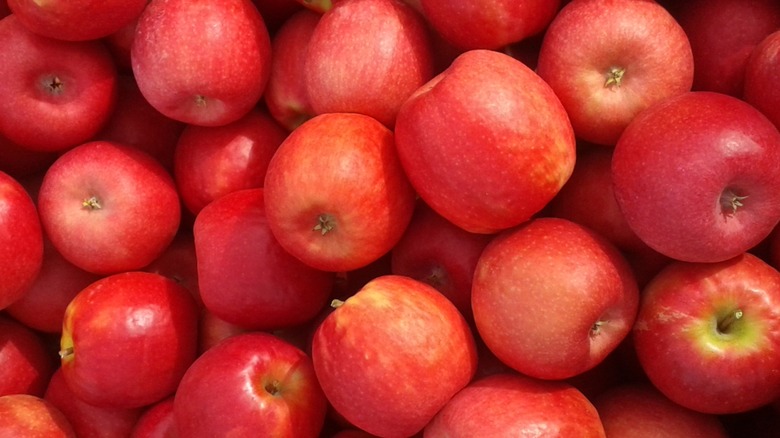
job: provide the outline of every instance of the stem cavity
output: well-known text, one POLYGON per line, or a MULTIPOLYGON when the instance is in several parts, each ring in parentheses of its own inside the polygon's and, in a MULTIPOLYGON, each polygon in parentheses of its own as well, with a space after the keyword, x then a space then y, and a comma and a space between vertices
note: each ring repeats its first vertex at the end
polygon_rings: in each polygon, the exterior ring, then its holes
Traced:
POLYGON ((625 73, 625 68, 613 67, 607 72, 604 88, 620 88, 622 80, 625 73))
POLYGON ((82 206, 86 209, 93 210, 98 210, 102 208, 102 206, 100 202, 96 197, 97 196, 93 196, 87 199, 86 199, 82 202, 82 206))
POLYGON ((319 231, 323 236, 334 229, 335 225, 335 221, 330 215, 326 214, 320 214, 317 219, 317 224, 313 227, 313 231, 319 231))

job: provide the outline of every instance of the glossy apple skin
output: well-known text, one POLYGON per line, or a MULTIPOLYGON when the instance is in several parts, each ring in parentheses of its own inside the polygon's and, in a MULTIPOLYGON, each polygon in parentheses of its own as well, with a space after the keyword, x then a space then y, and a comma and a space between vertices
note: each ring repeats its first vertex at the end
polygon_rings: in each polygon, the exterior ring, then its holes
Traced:
POLYGON ((27 394, 16 394, 0 396, 0 436, 9 437, 77 438, 76 434, 63 413, 50 403, 39 397, 27 394))
POLYGON ((650 384, 643 382, 618 385, 608 389, 593 399, 593 403, 598 412, 607 435, 628 438, 725 438, 729 436, 717 416, 693 411, 671 401, 650 384))
POLYGON ((477 361, 475 341, 466 321, 449 300, 431 286, 405 276, 385 275, 374 279, 330 313, 316 329, 312 343, 312 357, 316 373, 325 394, 336 412, 351 424, 374 435, 385 436, 410 436, 420 431, 457 391, 465 387, 475 373, 477 361))
POLYGON ((515 370, 533 377, 545 379, 562 379, 572 377, 595 367, 628 335, 636 317, 639 299, 638 287, 630 267, 620 252, 605 238, 571 221, 555 218, 539 218, 496 236, 482 253, 475 270, 472 294, 472 306, 477 329, 484 342, 497 357, 515 370))
POLYGON ((3 371, 0 375, 0 396, 11 394, 27 394, 41 397, 44 393, 49 380, 54 372, 56 362, 48 350, 48 346, 40 335, 21 323, 0 313, 0 367, 3 371))
POLYGON ((569 114, 576 136, 584 140, 605 145, 614 145, 622 132, 635 115, 646 108, 669 97, 690 91, 694 75, 694 60, 689 41, 683 29, 669 12, 657 3, 644 1, 600 0, 576 0, 569 3, 557 14, 544 35, 538 57, 537 72, 554 90, 569 114), (607 81, 615 70, 621 71, 619 82, 607 81))
POLYGON ((181 206, 173 177, 151 156, 135 148, 108 141, 94 141, 75 147, 59 157, 48 169, 43 179, 38 197, 38 208, 43 228, 54 246, 65 259, 84 270, 102 275, 140 269, 150 263, 162 253, 175 237, 181 220, 181 206))
POLYGON ((780 80, 780 39, 780 29, 769 35, 755 46, 746 64, 744 84, 742 98, 765 114, 776 126, 780 128, 780 90, 775 86, 780 80))
POLYGON ((780 217, 780 168, 774 165, 780 158, 780 134, 775 126, 758 111, 743 101, 723 94, 710 92, 690 92, 669 99, 648 109, 635 118, 618 141, 613 154, 612 169, 613 189, 619 205, 630 227, 648 246, 671 258, 693 262, 716 262, 731 258, 753 247, 769 235, 780 217), (741 206, 734 204, 735 197, 742 197, 741 206))
POLYGON ((371 116, 392 129, 399 108, 414 91, 433 77, 434 71, 431 43, 426 24, 421 15, 410 6, 398 0, 341 0, 321 17, 311 36, 304 65, 305 73, 304 78, 310 103, 317 114, 337 112, 354 112, 371 116))
POLYGON ((264 184, 266 215, 271 230, 281 246, 291 254, 311 266, 324 271, 340 272, 353 270, 367 265, 384 255, 398 242, 410 220, 415 206, 415 194, 398 159, 393 132, 370 116, 352 113, 330 113, 316 116, 300 126, 287 137, 269 163, 264 184))
POLYGON ((316 379, 310 357, 294 346, 270 334, 257 332, 235 335, 205 352, 195 361, 184 376, 174 398, 174 414, 179 436, 196 438, 200 437, 260 435, 264 436, 317 437, 324 423, 327 402, 316 379))
POLYGON ((517 373, 505 372, 475 380, 453 397, 424 429, 424 438, 459 437, 555 436, 577 438, 593 438, 606 436, 597 412, 589 400, 579 390, 564 382, 537 380, 517 373))
POLYGON ((70 42, 52 39, 32 33, 23 26, 15 15, 11 14, 0 21, 0 74, 4 79, 0 85, 0 93, 6 97, 0 103, 0 133, 21 146, 40 151, 61 151, 87 141, 98 132, 113 112, 116 98, 116 69, 110 53, 99 41, 70 42))
POLYGON ((575 139, 567 114, 550 87, 535 73, 519 61, 502 53, 484 50, 474 50, 462 54, 442 73, 422 87, 406 101, 399 112, 395 128, 396 144, 403 167, 417 193, 431 208, 454 224, 471 232, 488 234, 520 224, 542 209, 557 193, 573 172, 575 157, 575 139))
POLYGON ((206 309, 228 322, 247 329, 264 330, 293 326, 313 318, 325 306, 334 284, 336 274, 319 270, 305 264, 287 252, 278 242, 271 230, 267 218, 265 198, 263 188, 240 190, 220 197, 204 208, 196 218, 193 231, 197 261, 200 295, 206 309))
POLYGON ((270 70, 271 49, 270 38, 262 17, 251 0, 213 0, 193 2, 186 0, 161 0, 150 4, 140 16, 131 50, 132 70, 142 93, 153 107, 170 118, 190 124, 205 126, 219 126, 238 120, 258 103, 265 88, 270 70))
POLYGON ((121 408, 137 408, 159 401, 175 391, 181 377, 196 357, 197 347, 198 308, 189 292, 169 278, 148 272, 132 271, 104 277, 81 291, 66 309, 60 346, 64 379, 75 395, 88 403, 99 406, 121 408))
POLYGON ((744 254, 720 263, 699 263, 675 262, 660 272, 643 291, 639 314, 632 334, 638 360, 651 382, 665 395, 678 404, 700 412, 719 414, 743 412, 760 407, 778 398, 780 389, 780 273, 752 254, 744 254), (742 316, 725 328, 718 328, 727 317, 739 310, 742 316))
POLYGON ((257 109, 253 109, 239 120, 223 126, 215 127, 187 126, 177 140, 174 157, 174 175, 182 202, 189 211, 196 214, 210 202, 223 195, 237 190, 262 187, 269 161, 289 133, 264 111, 257 109))
POLYGON ((558 0, 536 0, 519 2, 511 0, 494 0, 475 2, 464 0, 419 0, 420 7, 434 30, 453 45, 463 50, 474 49, 498 49, 542 32, 557 13, 562 2, 558 0))
POLYGON ((19 181, 0 170, 0 276, 3 280, 0 284, 0 310, 5 308, 23 296, 35 280, 41 269, 43 261, 43 234, 41 224, 36 206, 28 193, 19 181))

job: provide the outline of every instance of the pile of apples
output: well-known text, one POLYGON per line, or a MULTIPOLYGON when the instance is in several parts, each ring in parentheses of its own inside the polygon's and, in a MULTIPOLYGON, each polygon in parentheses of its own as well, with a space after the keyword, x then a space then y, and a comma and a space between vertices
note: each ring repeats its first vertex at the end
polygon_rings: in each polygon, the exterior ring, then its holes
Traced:
POLYGON ((543 437, 770 437, 780 426, 780 3, 774 0, 222 0, 0 1, 0 436, 5 437, 543 437))

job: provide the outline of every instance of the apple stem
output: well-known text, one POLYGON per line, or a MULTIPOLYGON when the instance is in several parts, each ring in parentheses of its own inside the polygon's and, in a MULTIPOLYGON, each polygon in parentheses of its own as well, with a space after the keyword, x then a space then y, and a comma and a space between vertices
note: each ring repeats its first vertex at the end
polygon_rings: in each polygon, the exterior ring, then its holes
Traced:
POLYGON ((597 321, 592 326, 590 335, 593 337, 600 335, 601 327, 604 323, 603 321, 597 321))
POLYGON ((604 87, 607 88, 615 87, 619 88, 621 84, 623 77, 625 73, 625 69, 617 67, 612 67, 607 74, 607 78, 604 87))
POLYGON ((331 307, 335 309, 341 307, 345 302, 345 301, 338 299, 333 299, 330 304, 331 307))
POLYGON ((73 355, 74 351, 73 347, 68 347, 64 349, 63 349, 58 352, 59 356, 61 359, 65 359, 73 355))
POLYGON ((333 230, 335 226, 335 222, 331 216, 327 214, 320 214, 317 219, 317 224, 313 227, 313 231, 320 231, 322 236, 333 230))
POLYGON ((720 319, 717 324, 717 328, 718 332, 726 334, 730 331, 732 324, 739 320, 743 317, 743 311, 740 309, 736 309, 728 314, 724 317, 720 319))
POLYGON ((87 199, 86 199, 82 202, 82 206, 91 210, 95 210, 103 208, 102 207, 98 199, 94 196, 91 197, 87 199))
POLYGON ((205 96, 200 95, 196 95, 195 98, 195 102, 196 106, 201 107, 207 106, 206 105, 206 100, 205 96))
POLYGON ((732 215, 736 213, 739 208, 744 206, 743 201, 749 196, 737 196, 734 192, 730 190, 725 190, 721 196, 721 206, 725 213, 732 215))

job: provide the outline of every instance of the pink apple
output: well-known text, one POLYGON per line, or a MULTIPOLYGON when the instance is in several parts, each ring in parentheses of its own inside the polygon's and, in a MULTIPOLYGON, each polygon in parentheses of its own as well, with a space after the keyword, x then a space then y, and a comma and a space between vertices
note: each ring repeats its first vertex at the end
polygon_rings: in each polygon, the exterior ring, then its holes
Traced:
POLYGON ((449 300, 429 285, 404 276, 389 275, 375 278, 346 301, 336 303, 336 307, 317 328, 312 343, 312 357, 317 377, 327 398, 337 413, 354 426, 378 436, 410 436, 422 430, 447 401, 470 381, 476 370, 477 357, 474 339, 466 321, 449 300))
POLYGON ((399 108, 414 91, 434 76, 433 59, 430 40, 425 22, 421 15, 407 4, 397 0, 341 0, 322 16, 311 35, 304 64, 306 88, 311 106, 317 114, 337 112, 353 112, 371 116, 392 129, 399 108))
POLYGON ((251 0, 210 0, 193 2, 189 0, 160 0, 149 4, 139 18, 131 51, 132 70, 142 93, 153 107, 170 118, 191 124, 210 126, 224 125, 239 119, 259 102, 268 79, 271 55, 270 38, 262 17, 251 0))
POLYGON ((496 374, 475 380, 453 397, 425 428, 424 438, 451 437, 477 437, 540 436, 578 438, 589 438, 606 437, 599 415, 592 403, 577 389, 564 382, 539 380, 510 372, 496 374))
POLYGON ((0 134, 22 146, 39 151, 61 151, 87 141, 98 132, 112 114, 116 97, 116 69, 110 53, 99 41, 70 42, 52 39, 35 34, 22 25, 14 13, 0 20, 0 74, 4 79, 0 83, 0 92, 5 98, 0 101, 0 134))
POLYGON ((328 113, 312 118, 293 131, 281 145, 269 163, 264 184, 265 207, 268 225, 281 246, 288 252, 316 269, 334 272, 350 271, 369 264, 387 253, 399 240, 411 218, 415 203, 415 194, 398 160, 392 131, 369 116, 351 113, 328 113))
POLYGON ((731 258, 751 248, 767 237, 780 218, 780 168, 774 165, 780 158, 780 134, 775 126, 758 111, 743 101, 723 94, 710 92, 690 92, 666 100, 640 113, 627 128, 615 147, 612 164, 613 189, 620 208, 629 226, 648 246, 671 258, 695 262, 716 262, 731 258))
POLYGON ((94 141, 76 147, 59 157, 46 172, 39 192, 38 205, 42 226, 54 246, 65 259, 84 270, 102 275, 143 268, 159 256, 175 237, 180 223, 180 203, 173 178, 154 158, 136 148, 105 141, 94 141))
POLYGON ((491 233, 518 225, 540 211, 557 193, 572 173, 575 159, 575 139, 567 114, 552 90, 540 77, 519 61, 502 53, 484 50, 474 50, 463 53, 442 73, 421 88, 405 102, 398 115, 395 131, 398 154, 409 179, 419 195, 432 209, 457 226, 474 233, 491 233))
POLYGON ((327 402, 317 381, 310 357, 296 347, 270 334, 255 332, 239 335, 229 338, 205 352, 193 363, 182 379, 174 398, 174 416, 179 436, 191 438, 225 436, 284 436, 304 438, 317 438, 324 422, 327 402))
POLYGON ((7 437, 35 437, 58 438, 78 438, 67 419, 62 412, 50 403, 39 397, 27 394, 14 394, 10 395, 0 396, 0 436, 7 437))
POLYGON ((657 3, 643 0, 574 0, 566 5, 555 17, 546 32, 540 49, 536 71, 554 90, 569 114, 576 135, 583 140, 606 145, 614 145, 622 132, 635 115, 644 109, 671 96, 690 91, 694 75, 694 59, 687 36, 673 16, 657 3))
POLYGON ((454 45, 463 49, 499 49, 542 32, 557 13, 561 4, 561 0, 533 0, 529 1, 501 0, 492 0, 477 2, 466 0, 419 0, 424 14, 434 30, 454 45))
POLYGON ((629 333, 636 317, 639 299, 638 288, 630 267, 620 252, 604 237, 571 221, 555 218, 539 218, 498 235, 488 244, 477 263, 472 290, 472 307, 478 332, 490 350, 501 360, 514 369, 528 376, 545 379, 564 379, 580 374, 598 365, 629 333))
POLYGON ((676 262, 666 267, 644 289, 633 337, 638 360, 651 382, 672 401, 695 411, 714 414, 730 414, 752 410, 778 399, 780 392, 780 321, 776 313, 780 305, 780 273, 752 254, 743 254, 725 261, 716 263, 676 262))
POLYGON ((780 29, 765 38, 755 46, 746 64, 742 98, 764 114, 780 129, 780 91, 776 85, 780 79, 780 38, 780 29))
POLYGON ((55 361, 41 335, 18 321, 0 314, 0 367, 3 371, 0 375, 0 396, 11 394, 27 394, 42 397, 50 378, 55 369, 55 361))
POLYGON ((315 317, 325 305, 332 290, 335 277, 334 273, 321 271, 305 264, 283 249, 272 233, 267 216, 266 204, 263 188, 240 190, 220 197, 205 207, 198 215, 193 229, 200 295, 207 310, 225 321, 247 329, 264 330, 288 327, 301 324, 315 317))
POLYGON ((96 406, 132 409, 160 401, 174 392, 182 376, 196 357, 198 309, 189 292, 169 278, 153 273, 134 271, 111 275, 95 282, 80 292, 69 305, 65 313, 60 348, 63 376, 68 386, 79 399, 96 406))

